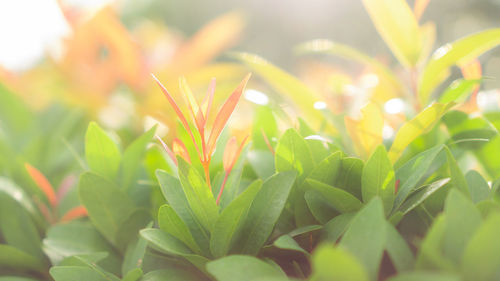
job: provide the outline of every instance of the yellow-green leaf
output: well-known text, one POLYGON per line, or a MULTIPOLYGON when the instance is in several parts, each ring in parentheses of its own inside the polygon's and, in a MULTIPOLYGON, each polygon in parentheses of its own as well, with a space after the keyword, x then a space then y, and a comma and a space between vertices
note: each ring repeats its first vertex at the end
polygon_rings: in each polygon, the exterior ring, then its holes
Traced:
POLYGON ((448 103, 435 103, 423 110, 415 117, 403 125, 399 130, 395 137, 392 145, 389 151, 389 158, 393 164, 401 155, 407 146, 420 135, 430 130, 437 122, 450 108, 454 106, 453 102, 448 103))
POLYGON ((496 28, 473 34, 449 44, 444 45, 434 52, 429 62, 425 68, 420 79, 418 95, 421 104, 426 104, 429 100, 434 89, 449 76, 449 68, 454 65, 461 65, 468 62, 494 47, 500 44, 500 28, 496 28))
POLYGON ((415 16, 405 0, 363 0, 364 5, 378 31, 397 59, 405 66, 414 66, 419 60, 422 44, 419 26, 415 16))

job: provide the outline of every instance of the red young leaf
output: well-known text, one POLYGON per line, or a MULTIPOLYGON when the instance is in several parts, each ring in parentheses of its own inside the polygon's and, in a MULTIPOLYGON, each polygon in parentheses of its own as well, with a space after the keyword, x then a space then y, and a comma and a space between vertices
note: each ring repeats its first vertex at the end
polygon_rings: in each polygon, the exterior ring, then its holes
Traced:
POLYGON ((150 75, 155 79, 156 83, 160 86, 160 88, 166 97, 172 107, 179 118, 182 124, 191 137, 191 138, 196 149, 199 151, 195 138, 187 121, 187 120, 174 100, 167 90, 156 77, 152 74, 150 75))
POLYGON ((416 0, 414 4, 414 13, 417 20, 419 20, 423 14, 428 5, 430 1, 431 0, 416 0))
POLYGON ((60 220, 60 222, 67 222, 77 218, 84 217, 88 215, 87 209, 86 208, 82 206, 78 206, 71 209, 65 214, 63 216, 60 220))
POLYGON ((236 137, 232 136, 226 145, 225 150, 223 156, 223 164, 224 170, 228 173, 231 171, 239 156, 248 138, 248 136, 246 136, 240 145, 239 147, 237 143, 236 137))
POLYGON ((251 75, 252 74, 248 74, 238 86, 231 95, 226 101, 219 111, 215 119, 210 135, 207 146, 209 157, 211 156, 215 148, 216 142, 218 138, 235 108, 251 75))
POLYGON ((157 140, 160 142, 170 158, 171 158, 173 162, 177 165, 177 160, 174 153, 172 151, 164 141, 158 136, 156 136, 157 140))
POLYGON ((30 176, 36 184, 43 192, 47 198, 51 206, 55 207, 57 204, 57 199, 54 190, 52 186, 45 176, 38 170, 29 164, 25 162, 25 167, 28 172, 30 176))
POLYGON ((172 149, 175 156, 179 155, 180 156, 189 163, 191 163, 189 154, 187 149, 183 142, 180 139, 176 138, 173 141, 172 145, 172 149))

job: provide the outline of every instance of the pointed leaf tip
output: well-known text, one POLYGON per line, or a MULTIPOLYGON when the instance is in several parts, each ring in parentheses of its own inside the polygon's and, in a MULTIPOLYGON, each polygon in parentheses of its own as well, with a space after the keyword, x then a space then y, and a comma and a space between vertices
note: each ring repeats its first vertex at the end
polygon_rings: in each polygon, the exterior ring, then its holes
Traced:
POLYGON ((32 179, 45 195, 49 202, 53 207, 57 205, 57 200, 54 189, 46 177, 37 169, 32 166, 28 163, 25 163, 25 167, 27 171, 32 179))

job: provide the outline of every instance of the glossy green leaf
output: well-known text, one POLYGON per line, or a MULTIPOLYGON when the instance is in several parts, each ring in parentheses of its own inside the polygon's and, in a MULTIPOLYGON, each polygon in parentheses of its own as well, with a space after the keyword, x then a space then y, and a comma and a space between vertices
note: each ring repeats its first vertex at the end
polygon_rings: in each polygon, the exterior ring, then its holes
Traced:
POLYGON ((151 129, 138 138, 127 147, 124 152, 121 160, 120 171, 120 175, 119 179, 121 188, 128 189, 135 177, 138 173, 138 168, 144 155, 146 151, 147 145, 152 139, 155 133, 156 126, 151 129))
POLYGON ((365 268, 362 264, 359 259, 358 259, 348 251, 345 250, 341 247, 334 247, 331 245, 326 244, 319 247, 314 251, 312 259, 312 268, 313 272, 310 281, 366 281, 370 280, 368 276, 369 276, 365 268))
POLYGON ((309 176, 309 178, 322 182, 329 185, 335 185, 336 181, 339 176, 339 172, 341 168, 342 162, 342 154, 340 151, 332 154, 323 160, 314 168, 309 176))
POLYGON ((380 196, 382 200, 386 216, 391 210, 393 205, 395 189, 395 177, 394 170, 388 157, 384 146, 380 145, 375 150, 365 164, 362 173, 362 198, 365 203, 369 201, 376 196, 380 196))
POLYGON ((167 269, 163 269, 151 271, 145 274, 141 280, 142 281, 199 281, 204 280, 195 273, 191 271, 179 268, 169 268, 167 269))
POLYGON ((101 264, 110 267, 114 264, 117 264, 121 261, 119 255, 100 233, 88 222, 73 221, 68 223, 55 225, 49 229, 43 242, 44 249, 53 264, 58 264, 65 258, 76 255, 79 255, 91 252, 107 252, 108 255, 101 264))
POLYGON ((408 67, 415 66, 419 59, 422 48, 422 41, 419 26, 416 18, 405 0, 363 0, 363 3, 377 30, 397 59, 404 65, 408 67))
POLYGON ((8 268, 17 270, 32 271, 43 271, 45 267, 44 263, 40 260, 33 256, 25 252, 14 247, 8 245, 0 244, 0 268, 8 268))
POLYGON ((179 178, 187 200, 192 211, 201 224, 209 231, 211 231, 219 215, 219 211, 214 197, 210 189, 205 181, 195 168, 179 157, 178 158, 179 178))
MULTIPOLYGON (((123 275, 136 269, 141 269, 143 266, 143 262, 146 251, 147 246, 147 242, 145 239, 138 235, 137 239, 128 244, 127 248, 124 255, 123 260, 121 271, 123 275)), ((153 226, 151 222, 147 227, 153 226)))
POLYGON ((275 173, 275 161, 274 156, 271 151, 265 150, 250 150, 247 156, 247 159, 253 169, 259 178, 263 180, 267 179, 275 173))
POLYGON ((14 247, 40 260, 44 260, 44 255, 41 249, 41 240, 40 235, 37 229, 26 210, 18 204, 18 202, 8 195, 0 191, 0 235, 2 238, 2 242, 14 247))
POLYGON ((201 250, 197 243, 195 241, 189 229, 182 219, 175 212, 170 206, 165 204, 166 205, 161 206, 158 213, 158 222, 160 229, 180 240, 194 252, 200 254, 201 250))
POLYGON ((187 246, 177 239, 169 234, 159 229, 149 228, 140 231, 140 235, 146 240, 147 240, 152 247, 166 254, 182 257, 184 258, 200 269, 203 269, 207 261, 209 260, 204 257, 194 254, 187 246))
POLYGON ((322 224, 326 223, 334 217, 338 215, 339 213, 324 197, 321 193, 314 190, 307 190, 304 194, 304 198, 308 208, 310 212, 317 221, 322 224))
POLYGON ((472 202, 461 193, 452 189, 446 198, 444 211, 446 215, 446 223, 443 241, 443 254, 457 264, 460 262, 463 252, 469 240, 473 235, 475 231, 479 226, 481 222, 481 215, 472 202))
POLYGON ((473 170, 466 172, 465 178, 468 184, 470 190, 470 194, 473 202, 476 203, 489 199, 491 190, 488 184, 484 178, 477 171, 473 170))
POLYGON ((82 266, 55 266, 50 269, 50 273, 52 277, 53 277, 55 281, 65 281, 69 280, 76 281, 87 281, 91 280, 96 281, 120 281, 116 278, 111 279, 99 272, 91 268, 82 266))
POLYGON ((307 177, 314 167, 314 162, 308 146, 307 145, 303 137, 299 135, 297 131, 291 128, 286 131, 281 138, 276 149, 275 162, 276 171, 279 172, 288 171, 292 170, 297 172, 297 179, 299 184, 307 177))
POLYGON ((440 215, 434 219, 433 223, 431 227, 427 233, 420 247, 417 258, 416 265, 416 269, 442 270, 453 271, 454 267, 453 263, 448 259, 444 257, 442 250, 442 243, 444 239, 446 228, 446 219, 444 215, 440 215))
POLYGON ((85 137, 85 152, 87 163, 92 171, 111 180, 115 179, 119 170, 121 159, 121 154, 115 142, 109 137, 105 131, 98 126, 95 122, 91 122, 87 130, 85 137))
POLYGON ((143 275, 143 273, 141 269, 139 268, 137 268, 130 271, 125 275, 124 276, 121 281, 138 281, 143 275))
POLYGON ((470 190, 468 184, 464 175, 460 169, 457 162, 448 147, 443 148, 446 152, 448 167, 451 179, 451 182, 455 188, 456 188, 465 194, 465 195, 470 196, 470 190))
POLYGON ((157 170, 156 175, 160 185, 163 194, 168 203, 179 217, 181 218, 189 229, 194 239, 207 256, 209 253, 209 234, 203 227, 194 214, 190 207, 187 199, 179 180, 170 175, 164 171, 160 170, 157 170))
POLYGON ((88 211, 90 220, 106 239, 112 243, 117 243, 116 238, 120 227, 134 211, 134 204, 124 191, 119 189, 114 183, 92 172, 87 172, 81 175, 79 185, 79 195, 82 203, 88 211))
POLYGON ((386 223, 386 232, 387 236, 386 245, 386 250, 391 260, 395 267, 398 272, 402 272, 412 270, 414 266, 415 260, 414 256, 410 248, 407 243, 395 227, 391 223, 386 223))
POLYGON ((493 280, 497 279, 500 266, 500 255, 497 254, 500 252, 500 241, 498 238, 498 233, 500 233, 500 214, 496 213, 489 216, 473 235, 465 248, 462 260, 461 268, 466 280, 475 280, 480 281, 493 280))
POLYGON ((300 252, 306 255, 307 256, 310 254, 302 248, 290 235, 285 234, 281 236, 273 242, 273 245, 278 248, 286 250, 290 250, 300 252))
POLYGON ((362 203, 355 197, 349 193, 341 189, 333 187, 317 181, 308 178, 307 183, 307 188, 315 191, 320 193, 330 205, 338 211, 342 213, 352 212, 358 210, 362 207, 362 203))
POLYGON ((395 277, 388 279, 388 281, 419 281, 423 280, 428 281, 461 281, 462 279, 457 275, 450 273, 444 273, 420 271, 416 271, 414 272, 410 272, 401 274, 395 277))
POLYGON ((336 182, 333 186, 343 189, 354 195, 360 199, 362 198, 361 191, 361 185, 362 171, 364 166, 364 162, 361 159, 352 157, 344 157, 341 162, 341 166, 336 182))
POLYGON ((211 252, 214 257, 222 257, 228 253, 233 243, 238 240, 241 229, 247 217, 250 207, 253 202, 256 195, 261 190, 262 184, 262 180, 257 180, 251 184, 233 201, 224 209, 215 224, 213 232, 211 233, 210 246, 211 252))
POLYGON ((430 196, 445 185, 450 182, 450 178, 446 178, 434 182, 430 184, 420 188, 409 196, 399 208, 399 210, 403 215, 408 213, 421 204, 430 196))
POLYGON ((426 174, 430 167, 434 162, 439 153, 441 152, 444 146, 439 145, 420 153, 411 159, 400 168, 396 172, 396 179, 400 180, 399 188, 394 202, 394 209, 399 208, 421 180, 424 175, 426 174))
POLYGON ((214 276, 219 281, 235 281, 233 280, 245 281, 262 280, 266 278, 283 278, 287 276, 282 271, 278 270, 273 266, 263 261, 251 256, 233 255, 209 262, 207 265, 208 272, 214 276))
POLYGON ((255 255, 259 252, 261 247, 265 244, 281 214, 296 178, 296 173, 292 171, 288 171, 276 174, 264 182, 261 188, 255 197, 249 211, 242 230, 242 237, 237 244, 242 248, 237 252, 251 255, 255 255))
POLYGON ((337 216, 328 222, 324 226, 324 239, 331 242, 336 243, 339 238, 344 234, 352 220, 356 216, 356 212, 346 213, 337 216))
POLYGON ((486 30, 473 34, 458 40, 452 43, 447 44, 437 49, 424 69, 419 82, 418 93, 419 100, 423 105, 427 104, 431 97, 433 91, 442 81, 448 77, 450 67, 456 64, 460 65, 473 59, 492 48, 500 44, 500 28, 486 30))
POLYGON ((443 94, 440 96, 438 101, 441 103, 445 103, 452 102, 460 103, 464 102, 470 93, 472 93, 473 89, 481 83, 481 79, 459 79, 452 82, 448 88, 444 90, 443 94))
POLYGON ((362 209, 358 213, 351 222, 347 230, 340 241, 340 245, 344 247, 358 259, 366 267, 368 275, 371 280, 376 280, 378 275, 379 267, 382 259, 382 255, 386 244, 386 224, 382 202, 380 198, 376 197, 362 209))
POLYGON ((392 163, 395 163, 409 144, 422 134, 432 129, 446 112, 454 106, 454 103, 448 103, 444 104, 440 103, 434 103, 419 113, 412 119, 404 124, 397 132, 388 154, 392 163))

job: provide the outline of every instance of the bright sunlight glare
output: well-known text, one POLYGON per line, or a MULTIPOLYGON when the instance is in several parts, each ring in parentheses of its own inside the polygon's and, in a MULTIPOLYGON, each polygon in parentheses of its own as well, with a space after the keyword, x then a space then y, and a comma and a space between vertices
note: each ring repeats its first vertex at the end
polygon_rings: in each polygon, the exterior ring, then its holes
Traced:
POLYGON ((244 94, 245 99, 256 104, 261 105, 266 105, 269 103, 269 99, 267 95, 257 90, 253 89, 247 89, 244 94))

